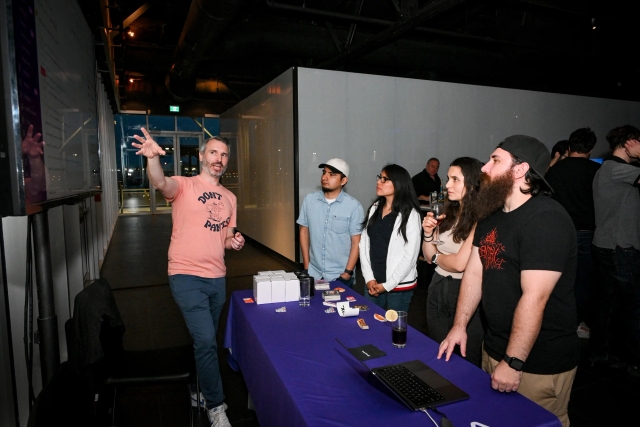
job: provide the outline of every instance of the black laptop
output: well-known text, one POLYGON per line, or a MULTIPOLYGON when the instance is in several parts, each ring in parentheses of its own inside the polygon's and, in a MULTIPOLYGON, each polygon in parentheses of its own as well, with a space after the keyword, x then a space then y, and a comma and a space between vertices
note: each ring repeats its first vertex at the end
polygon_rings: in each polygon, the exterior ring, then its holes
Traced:
POLYGON ((424 363, 418 360, 389 365, 371 369, 358 357, 340 341, 335 339, 346 349, 376 378, 381 382, 407 406, 414 411, 420 411, 426 408, 440 406, 468 399, 469 395, 436 372, 424 363))

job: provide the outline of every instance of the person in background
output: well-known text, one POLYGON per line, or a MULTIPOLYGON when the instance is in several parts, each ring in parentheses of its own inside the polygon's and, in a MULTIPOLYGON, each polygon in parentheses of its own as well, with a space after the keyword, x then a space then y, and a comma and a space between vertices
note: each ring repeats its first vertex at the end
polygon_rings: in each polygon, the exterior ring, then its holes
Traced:
POLYGON ((556 143, 552 148, 551 153, 551 160, 549 166, 549 168, 553 167, 557 162, 566 158, 568 154, 569 142, 568 140, 561 140, 556 143))
POLYGON ((589 345, 590 360, 592 364, 608 365, 613 367, 628 364, 627 373, 634 377, 640 377, 640 195, 638 191, 640 184, 640 169, 629 163, 640 159, 640 129, 627 125, 610 130, 606 137, 612 152, 604 161, 593 181, 593 190, 596 226, 592 247, 595 263, 600 276, 594 291, 594 299, 598 302, 594 307, 595 313, 589 345), (620 317, 620 327, 611 327, 611 317, 614 312, 620 317), (616 344, 620 347, 621 354, 615 354, 616 344), (617 337, 618 341, 609 342, 617 337))
MULTIPOLYGON (((447 176, 447 198, 445 202, 445 214, 438 218, 441 222, 439 226, 439 237, 444 243, 440 245, 433 244, 434 231, 438 222, 432 212, 428 212, 422 223, 424 233, 422 250, 428 263, 436 264, 435 272, 428 288, 426 313, 427 317, 428 336, 438 342, 444 340, 453 325, 461 280, 471 253, 473 237, 477 216, 473 208, 479 193, 482 162, 471 157, 461 157, 451 163, 447 176)), ((482 343, 484 332, 478 307, 467 326, 467 336, 466 359, 480 368, 482 357, 482 343)))
MULTIPOLYGON (((212 427, 231 427, 226 412, 218 358, 216 335, 219 317, 226 300, 226 267, 224 261, 225 250, 240 250, 246 242, 241 234, 235 232, 237 213, 236 196, 219 182, 225 172, 229 161, 229 143, 224 139, 216 136, 208 139, 199 146, 200 174, 192 177, 173 176, 165 177, 159 158, 166 153, 152 138, 146 130, 142 128, 144 136, 134 135, 138 143, 131 143, 139 151, 135 154, 145 156, 148 160, 147 172, 150 182, 172 205, 172 216, 173 224, 169 254, 168 272, 171 292, 182 313, 194 343, 194 353, 199 382, 205 399, 208 417, 212 427)), ((192 395, 192 402, 201 397, 192 395)))
POLYGON ((428 204, 430 195, 433 192, 439 192, 442 185, 440 177, 438 176, 438 172, 440 163, 438 159, 434 157, 429 159, 424 170, 412 177, 413 186, 417 196, 421 204, 428 204))
POLYGON ((407 311, 413 294, 413 290, 417 285, 417 259, 420 248, 421 234, 421 219, 418 203, 409 173, 399 165, 390 164, 385 166, 377 177, 376 193, 377 197, 368 210, 368 217, 363 224, 364 228, 360 242, 360 262, 365 283, 364 296, 368 299, 386 310, 407 311))
POLYGON ((481 300, 486 322, 486 330, 483 345, 482 369, 491 374, 491 387, 501 392, 518 392, 558 416, 564 427, 569 426, 568 403, 579 360, 579 340, 575 329, 576 307, 573 289, 576 270, 577 245, 572 221, 564 208, 549 196, 551 189, 542 176, 551 161, 549 151, 543 143, 529 136, 513 135, 500 143, 483 169, 481 191, 475 207, 479 216, 470 257, 463 276, 453 327, 441 344, 437 357, 449 359, 457 344, 462 354, 466 354, 467 326, 481 300))
POLYGON ((568 212, 574 224, 578 245, 577 271, 574 288, 577 307, 577 333, 580 338, 589 338, 590 334, 588 326, 590 322, 590 301, 589 297, 591 285, 594 275, 594 268, 591 248, 595 227, 595 218, 592 186, 594 177, 601 165, 589 159, 590 154, 596 144, 597 140, 595 133, 589 128, 580 128, 571 133, 569 140, 568 156, 554 167, 549 169, 545 177, 553 190, 553 199, 557 200, 568 212))
POLYGON ((334 158, 318 166, 322 169, 320 182, 322 190, 307 195, 303 202, 297 222, 300 230, 300 245, 304 267, 314 279, 339 280, 351 288, 355 280, 355 266, 358 259, 360 238, 364 213, 360 202, 345 192, 344 188, 348 181, 349 165, 342 159, 334 158))

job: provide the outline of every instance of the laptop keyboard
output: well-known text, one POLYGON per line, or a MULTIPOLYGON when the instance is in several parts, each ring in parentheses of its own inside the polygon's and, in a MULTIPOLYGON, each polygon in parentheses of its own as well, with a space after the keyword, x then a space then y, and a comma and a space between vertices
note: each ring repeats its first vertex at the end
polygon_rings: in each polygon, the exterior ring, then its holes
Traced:
POLYGON ((376 370, 378 374, 394 387, 418 408, 423 408, 433 403, 443 400, 445 398, 435 390, 427 385, 413 373, 404 366, 400 365, 396 365, 376 370))

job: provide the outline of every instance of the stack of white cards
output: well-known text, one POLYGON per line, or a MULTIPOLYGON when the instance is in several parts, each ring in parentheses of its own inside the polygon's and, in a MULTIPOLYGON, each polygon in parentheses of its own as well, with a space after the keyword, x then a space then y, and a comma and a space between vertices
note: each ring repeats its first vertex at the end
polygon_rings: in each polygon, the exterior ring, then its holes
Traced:
POLYGON ((298 278, 294 273, 286 272, 281 269, 276 271, 261 271, 256 275, 253 276, 253 293, 256 304, 276 303, 294 301, 299 301, 300 286, 298 278))
POLYGON ((314 286, 315 290, 323 291, 326 290, 330 290, 330 285, 328 281, 327 280, 319 279, 315 281, 314 286))

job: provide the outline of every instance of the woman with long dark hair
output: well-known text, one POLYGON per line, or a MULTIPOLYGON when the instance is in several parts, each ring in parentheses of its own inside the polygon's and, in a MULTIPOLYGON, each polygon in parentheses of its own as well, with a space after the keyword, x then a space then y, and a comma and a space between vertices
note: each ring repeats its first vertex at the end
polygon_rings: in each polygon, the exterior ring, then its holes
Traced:
POLYGON ((386 310, 408 311, 410 301, 417 283, 417 260, 420 248, 421 235, 419 205, 411 179, 407 170, 398 165, 390 164, 385 166, 377 177, 376 193, 377 197, 368 210, 368 217, 363 224, 363 231, 359 246, 362 272, 366 285, 364 291, 365 297, 386 310))
MULTIPOLYGON (((471 207, 476 203, 480 186, 481 170, 483 163, 475 158, 461 157, 453 161, 448 169, 447 196, 443 215, 435 219, 432 212, 427 213, 422 223, 424 234, 422 246, 423 254, 428 263, 437 265, 428 289, 427 302, 427 321, 428 335, 437 342, 444 340, 453 325, 461 280, 472 249, 472 244, 477 215, 471 207), (441 246, 434 244, 434 230, 438 223, 441 219, 439 227, 440 240, 444 242, 441 246)), ((477 366, 481 366, 482 344, 484 333, 478 309, 467 326, 467 344, 465 353, 467 360, 477 366)))

